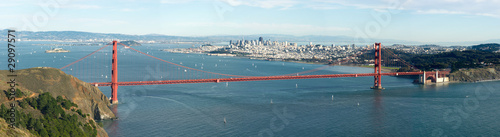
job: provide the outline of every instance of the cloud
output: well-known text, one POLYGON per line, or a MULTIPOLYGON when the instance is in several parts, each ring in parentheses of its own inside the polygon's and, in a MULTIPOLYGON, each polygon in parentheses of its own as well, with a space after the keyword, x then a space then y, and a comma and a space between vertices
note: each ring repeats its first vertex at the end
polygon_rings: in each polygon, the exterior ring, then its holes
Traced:
POLYGON ((435 1, 431 0, 421 0, 417 1, 413 0, 409 1, 403 5, 405 8, 415 10, 415 13, 424 14, 453 14, 472 15, 481 16, 496 17, 500 17, 500 10, 498 7, 500 4, 500 0, 439 0, 435 1))
POLYGON ((440 9, 441 10, 437 10, 432 9, 432 10, 421 11, 423 10, 417 10, 417 13, 426 14, 465 14, 465 12, 459 11, 451 11, 440 9))
POLYGON ((145 9, 143 8, 132 8, 134 9, 130 8, 122 8, 117 11, 126 12, 135 12, 140 11, 145 9))
POLYGON ((24 4, 18 3, 2 3, 0 6, 1 8, 6 7, 14 7, 21 6, 24 4))
MULTIPOLYGON (((273 34, 278 32, 283 34, 300 35, 328 34, 333 35, 337 35, 341 32, 348 32, 352 29, 342 27, 322 26, 318 26, 302 24, 293 24, 285 23, 281 24, 277 23, 244 23, 224 22, 220 23, 208 22, 185 22, 181 23, 176 23, 172 25, 181 28, 189 28, 198 32, 197 30, 204 30, 208 29, 219 30, 226 30, 222 33, 233 34, 263 34, 267 33, 269 34, 273 34), (246 30, 243 33, 242 30, 246 30)), ((190 31, 186 33, 191 33, 190 31)))
POLYGON ((72 19, 71 22, 78 23, 85 22, 85 24, 90 25, 98 25, 96 26, 103 25, 109 25, 124 24, 128 24, 128 22, 114 19, 113 20, 109 19, 90 18, 75 18, 77 19, 72 19))
POLYGON ((273 8, 277 7, 283 9, 287 9, 296 5, 302 2, 295 0, 219 0, 226 3, 227 3, 232 6, 239 6, 243 5, 256 7, 267 8, 273 8))
POLYGON ((273 8, 288 9, 292 7, 303 7, 318 10, 326 10, 348 8, 367 9, 371 9, 379 11, 384 10, 395 10, 393 9, 409 11, 418 14, 453 14, 470 15, 494 17, 500 17, 500 8, 497 7, 500 5, 500 0, 334 0, 336 1, 328 0, 313 0, 309 1, 295 0, 218 0, 233 6, 239 6, 243 5, 264 8, 273 8))
POLYGON ((160 3, 165 4, 171 4, 186 3, 192 1, 190 0, 161 0, 160 3))
POLYGON ((102 7, 98 5, 94 5, 78 4, 72 4, 68 5, 64 5, 60 7, 62 8, 73 9, 101 9, 102 7))

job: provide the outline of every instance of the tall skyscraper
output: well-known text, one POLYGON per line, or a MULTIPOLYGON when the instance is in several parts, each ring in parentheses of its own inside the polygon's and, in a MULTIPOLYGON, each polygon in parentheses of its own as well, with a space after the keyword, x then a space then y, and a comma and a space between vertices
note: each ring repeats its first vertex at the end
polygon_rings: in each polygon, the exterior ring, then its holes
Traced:
POLYGON ((259 42, 263 43, 263 37, 259 37, 259 42))

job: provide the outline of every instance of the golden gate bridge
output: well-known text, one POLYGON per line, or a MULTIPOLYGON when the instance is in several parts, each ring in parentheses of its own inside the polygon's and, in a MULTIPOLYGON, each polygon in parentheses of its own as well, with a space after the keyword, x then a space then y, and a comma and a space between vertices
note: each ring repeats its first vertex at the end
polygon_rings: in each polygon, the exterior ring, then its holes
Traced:
MULTIPOLYGON (((438 73, 431 73, 425 74, 425 71, 409 72, 382 72, 382 51, 383 49, 380 43, 375 43, 373 48, 375 52, 374 63, 374 73, 338 74, 316 74, 302 75, 309 73, 325 69, 333 65, 326 65, 318 68, 300 72, 282 75, 268 76, 252 76, 236 75, 212 72, 199 69, 185 66, 180 63, 178 64, 153 56, 116 41, 116 40, 83 57, 65 66, 60 68, 61 70, 68 69, 71 65, 73 67, 69 69, 73 72, 73 68, 78 69, 73 73, 91 76, 103 74, 96 71, 94 67, 102 67, 102 65, 94 65, 97 63, 87 62, 77 66, 73 66, 79 62, 81 62, 111 45, 113 44, 111 56, 111 81, 95 81, 91 78, 89 83, 95 86, 111 86, 111 103, 114 104, 118 103, 117 93, 119 86, 153 85, 170 84, 204 83, 234 82, 249 81, 283 80, 296 79, 309 79, 328 78, 351 77, 365 77, 374 76, 374 85, 370 88, 379 90, 383 89, 381 83, 381 76, 388 76, 411 75, 425 75, 425 79, 430 78, 434 79, 440 76, 438 73), (164 64, 160 70, 170 71, 172 76, 176 77, 169 80, 139 81, 118 81, 118 46, 123 46, 136 52, 149 57, 164 64)), ((393 56, 395 59, 388 59, 384 61, 387 66, 392 64, 388 62, 393 62, 393 66, 407 66, 419 70, 403 60, 389 50, 383 50, 393 56), (400 64, 398 65, 394 65, 394 63, 400 64)), ((366 53, 368 48, 364 50, 338 61, 332 64, 337 64, 344 63, 357 56, 366 53)), ((104 53, 105 61, 108 56, 107 52, 104 53)), ((106 65, 105 69, 109 70, 106 65)))

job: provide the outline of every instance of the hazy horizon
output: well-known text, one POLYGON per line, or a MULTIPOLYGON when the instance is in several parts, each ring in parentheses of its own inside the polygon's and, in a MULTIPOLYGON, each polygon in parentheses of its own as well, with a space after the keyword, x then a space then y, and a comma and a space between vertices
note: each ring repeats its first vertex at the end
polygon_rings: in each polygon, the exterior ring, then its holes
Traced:
POLYGON ((158 34, 162 35, 195 37, 229 35, 248 35, 277 34, 299 36, 317 35, 328 36, 343 36, 374 39, 389 39, 427 43, 454 42, 469 42, 495 40, 500 39, 500 10, 494 5, 500 5, 500 1, 493 0, 471 1, 458 0, 420 1, 378 0, 373 1, 363 0, 348 1, 344 0, 329 1, 325 0, 304 1, 294 0, 252 0, 248 1, 236 0, 157 0, 135 1, 99 1, 95 0, 81 1, 58 0, 42 2, 31 0, 24 0, 20 1, 11 1, 7 4, 0 5, 0 11, 3 11, 1 17, 7 20, 0 28, 11 28, 28 31, 80 31, 96 33, 112 33, 132 35, 158 34))

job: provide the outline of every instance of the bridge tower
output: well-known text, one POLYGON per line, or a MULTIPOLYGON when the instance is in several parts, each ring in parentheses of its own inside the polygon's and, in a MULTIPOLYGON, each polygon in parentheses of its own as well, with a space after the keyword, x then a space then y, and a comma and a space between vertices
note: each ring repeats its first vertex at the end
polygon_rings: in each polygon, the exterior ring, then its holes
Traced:
POLYGON ((374 68, 374 73, 378 74, 374 76, 374 86, 370 88, 375 89, 383 89, 381 85, 381 43, 375 43, 374 47, 375 51, 375 56, 374 61, 375 59, 374 68))
POLYGON ((117 96, 118 82, 118 76, 117 57, 117 42, 115 39, 113 42, 112 63, 112 67, 111 88, 112 92, 111 97, 111 103, 113 104, 117 104, 118 102, 117 96))

